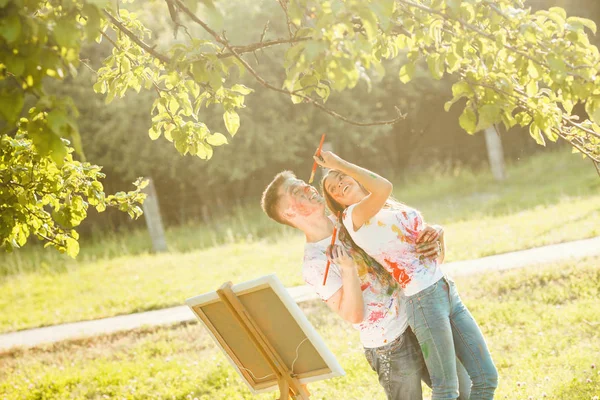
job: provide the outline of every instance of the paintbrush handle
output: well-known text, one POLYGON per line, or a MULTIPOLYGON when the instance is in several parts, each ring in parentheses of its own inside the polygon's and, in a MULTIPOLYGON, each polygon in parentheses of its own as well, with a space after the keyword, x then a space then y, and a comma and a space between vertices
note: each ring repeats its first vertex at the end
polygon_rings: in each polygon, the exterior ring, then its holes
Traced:
MULTIPOLYGON (((319 157, 324 143, 325 135, 326 134, 323 134, 316 152, 315 151, 315 156, 319 157)), ((310 178, 308 184, 312 184, 318 165, 316 162, 313 162, 313 165, 310 178)))
MULTIPOLYGON (((330 264, 330 260, 328 259, 326 266, 324 278, 323 283, 323 287, 326 283, 326 282, 328 275, 330 264)), ((331 249, 335 243, 337 232, 337 224, 334 228, 332 236, 332 240, 330 245, 331 249)), ((339 217, 340 213, 338 211, 337 216, 339 220, 339 217)))

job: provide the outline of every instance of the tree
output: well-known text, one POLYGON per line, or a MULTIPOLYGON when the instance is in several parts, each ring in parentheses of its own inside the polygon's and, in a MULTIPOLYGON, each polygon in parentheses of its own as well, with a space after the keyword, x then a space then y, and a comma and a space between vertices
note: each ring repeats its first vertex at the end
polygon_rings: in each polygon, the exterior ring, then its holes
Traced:
MULTIPOLYGON (((154 92, 149 135, 153 140, 163 135, 182 153, 209 160, 215 148, 228 143, 227 136, 210 128, 201 117, 203 108, 222 114, 224 125, 232 137, 240 127, 239 111, 254 89, 240 83, 242 74, 249 74, 255 83, 290 99, 294 104, 306 103, 346 123, 361 126, 394 124, 404 117, 397 107, 395 116, 383 121, 355 121, 325 105, 332 91, 340 92, 354 87, 359 81, 386 74, 381 61, 407 55, 407 60, 397 73, 401 82, 411 81, 419 63, 426 63, 433 80, 451 74, 457 78, 445 110, 464 97, 465 105, 458 122, 470 134, 502 122, 508 129, 516 125, 527 126, 532 137, 543 146, 546 140, 564 140, 593 162, 600 175, 600 89, 596 83, 600 53, 589 41, 586 30, 596 33, 595 22, 567 15, 561 7, 532 13, 520 0, 329 0, 280 0, 281 22, 287 29, 288 36, 267 40, 268 24, 254 34, 258 41, 241 45, 229 40, 224 29, 224 15, 212 0, 168 0, 151 2, 169 14, 176 34, 184 38, 166 49, 152 42, 152 33, 126 5, 105 0, 0 0, 0 111, 2 115, 0 151, 0 195, 2 215, 0 242, 6 249, 21 247, 31 234, 74 256, 78 251, 76 226, 85 218, 89 204, 100 211, 111 205, 138 217, 143 183, 138 179, 135 191, 106 196, 100 182, 100 167, 85 162, 76 123, 77 109, 70 99, 57 97, 44 90, 44 79, 61 79, 77 73, 82 42, 106 40, 114 47, 97 72, 96 92, 105 94, 107 103, 132 91, 148 90, 154 92), (287 51, 277 60, 286 78, 278 82, 275 76, 264 76, 246 60, 253 53, 283 47, 287 51), (572 112, 577 103, 585 106, 588 118, 582 120, 572 112)), ((220 9, 236 6, 227 2, 220 9)))

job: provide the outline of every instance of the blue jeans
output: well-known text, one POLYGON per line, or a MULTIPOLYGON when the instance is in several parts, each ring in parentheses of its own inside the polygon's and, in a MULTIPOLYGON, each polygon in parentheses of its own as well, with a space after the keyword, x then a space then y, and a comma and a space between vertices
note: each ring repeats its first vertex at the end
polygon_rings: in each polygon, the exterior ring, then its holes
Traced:
MULTIPOLYGON (((417 339, 409 327, 405 332, 396 339, 385 346, 365 349, 365 355, 369 364, 374 371, 378 373, 379 381, 385 392, 388 400, 422 400, 422 394, 421 379, 431 388, 431 381, 417 339)), ((470 393, 471 382, 464 367, 457 361, 458 376, 460 381, 460 400, 468 400, 470 393)))
POLYGON ((430 373, 433 391, 432 400, 454 399, 458 397, 458 380, 455 358, 459 359, 466 369, 472 381, 470 400, 484 400, 493 399, 498 380, 498 374, 483 336, 475 320, 460 299, 454 281, 444 277, 433 285, 414 295, 406 297, 409 324, 413 330, 421 348, 427 368, 430 373))

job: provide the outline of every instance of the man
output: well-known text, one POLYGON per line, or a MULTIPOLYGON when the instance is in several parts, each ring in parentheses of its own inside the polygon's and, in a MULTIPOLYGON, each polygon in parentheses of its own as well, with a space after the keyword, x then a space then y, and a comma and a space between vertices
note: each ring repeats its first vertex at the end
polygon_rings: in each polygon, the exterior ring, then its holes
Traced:
MULTIPOLYGON (((379 380, 389 400, 422 400, 421 379, 431 386, 430 380, 419 345, 407 324, 407 319, 397 286, 386 285, 366 264, 375 261, 349 255, 338 239, 333 248, 329 248, 335 224, 327 215, 324 199, 315 188, 296 178, 291 171, 283 171, 277 175, 264 191, 261 202, 262 209, 269 217, 280 223, 289 225, 302 231, 306 237, 303 270, 303 276, 306 282, 313 287, 322 300, 335 312, 359 331, 367 360, 372 369, 378 373, 379 380), (326 283, 322 284, 328 258, 332 261, 326 283)), ((459 369, 460 399, 468 399, 470 392, 470 380, 461 365, 459 369)), ((437 242, 423 248, 422 252, 430 252, 440 247, 437 242)))

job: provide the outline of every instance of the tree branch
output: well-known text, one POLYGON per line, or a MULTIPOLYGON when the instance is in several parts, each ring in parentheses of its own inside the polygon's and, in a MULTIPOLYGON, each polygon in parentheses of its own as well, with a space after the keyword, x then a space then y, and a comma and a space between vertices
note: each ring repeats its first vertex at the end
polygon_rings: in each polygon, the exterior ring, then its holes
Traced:
POLYGON ((294 95, 299 97, 330 115, 352 125, 361 126, 389 125, 394 124, 407 117, 402 112, 396 107, 398 117, 392 120, 369 122, 361 122, 355 121, 343 116, 320 103, 316 100, 308 96, 301 94, 295 94, 288 90, 279 88, 269 83, 256 72, 229 43, 226 38, 219 35, 200 19, 179 0, 165 0, 165 1, 174 3, 195 22, 205 29, 216 41, 222 45, 237 58, 252 76, 263 86, 271 90, 288 95, 294 95))
POLYGON ((591 160, 593 163, 600 178, 600 162, 593 160, 591 160))
POLYGON ((280 5, 282 9, 285 14, 287 25, 287 27, 290 39, 294 37, 293 33, 292 32, 292 23, 289 17, 287 6, 285 3, 285 0, 278 0, 278 2, 280 5))
MULTIPOLYGON (((312 40, 312 37, 300 37, 302 38, 282 39, 278 39, 256 43, 254 43, 244 46, 230 46, 235 50, 237 54, 242 54, 256 51, 262 49, 282 44, 292 44, 312 40)), ((230 57, 235 55, 230 52, 226 53, 222 53, 217 55, 218 58, 225 58, 230 57)))
POLYGON ((160 53, 137 37, 137 36, 122 24, 118 19, 108 12, 109 11, 104 10, 104 14, 108 17, 111 22, 118 27, 118 29, 130 38, 134 42, 140 47, 153 56, 158 59, 162 62, 166 64, 170 63, 170 58, 160 53))

